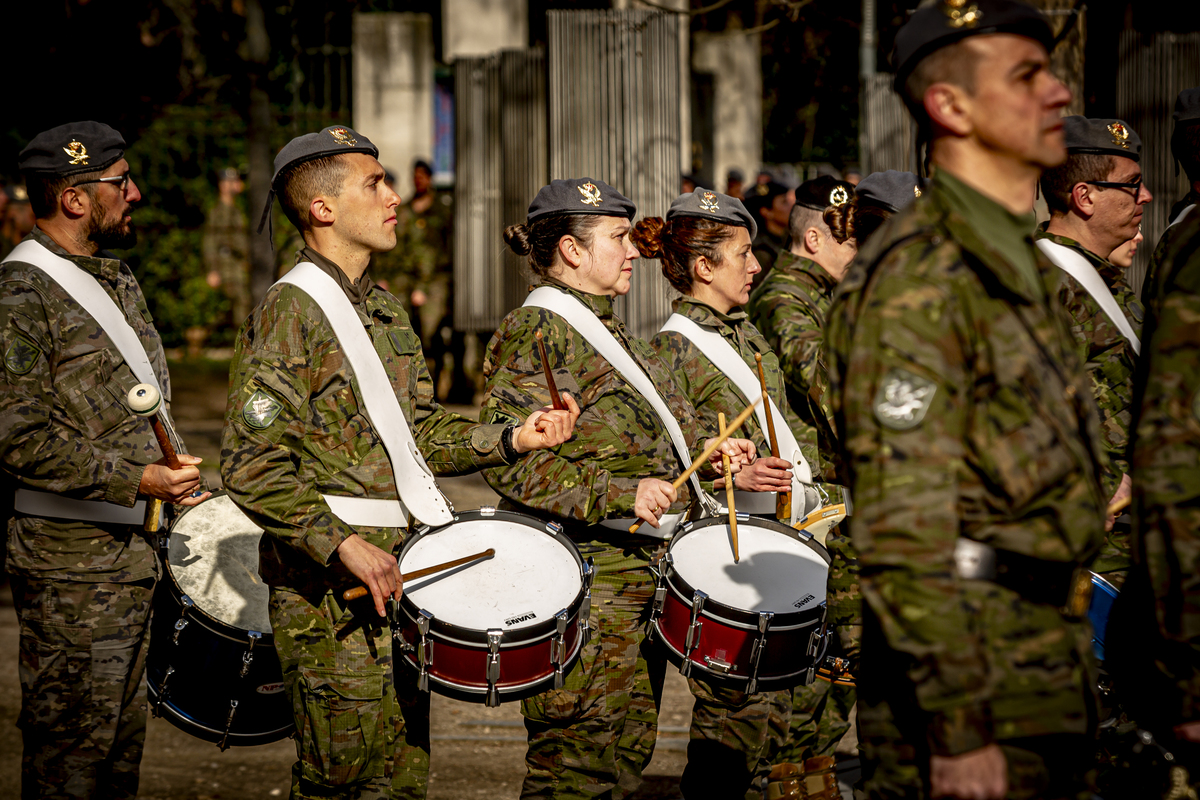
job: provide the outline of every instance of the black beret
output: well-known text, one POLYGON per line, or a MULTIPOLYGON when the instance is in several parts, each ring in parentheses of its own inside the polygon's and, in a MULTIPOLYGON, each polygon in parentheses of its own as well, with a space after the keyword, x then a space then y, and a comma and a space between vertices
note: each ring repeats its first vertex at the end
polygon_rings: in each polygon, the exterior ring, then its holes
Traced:
POLYGON ((50 175, 67 176, 88 172, 103 171, 123 157, 126 144, 122 136, 107 124, 91 121, 84 121, 65 124, 37 134, 19 154, 18 165, 21 172, 50 175))
POLYGON ((739 199, 698 187, 693 192, 680 195, 671 205, 667 213, 667 220, 683 217, 698 217, 729 225, 748 228, 752 240, 757 234, 757 224, 752 216, 739 199))
POLYGON ((528 208, 527 224, 543 217, 579 214, 617 216, 632 219, 636 212, 634 203, 605 182, 586 177, 575 179, 558 179, 541 188, 528 208))
POLYGON ((281 189, 281 178, 291 169, 303 163, 323 157, 352 153, 362 153, 378 158, 378 150, 366 137, 345 126, 335 125, 324 128, 319 132, 305 134, 294 138, 280 150, 274 160, 274 173, 266 202, 258 228, 260 233, 269 219, 274 196, 281 189))
POLYGON ((806 208, 823 213, 827 207, 844 205, 853 197, 854 186, 848 182, 829 176, 821 176, 805 182, 796 189, 796 203, 806 208))
POLYGON ((892 170, 870 173, 859 183, 855 190, 860 202, 872 204, 893 212, 898 212, 913 202, 921 194, 918 177, 914 173, 892 170))
POLYGON ((1053 47, 1054 38, 1051 28, 1037 9, 1016 0, 938 0, 932 4, 918 8, 897 33, 892 58, 896 74, 894 86, 900 92, 909 75, 919 62, 934 51, 975 35, 1006 33, 1021 35, 1039 42, 1049 51, 1053 47))
POLYGON ((1137 133, 1124 122, 1116 119, 1095 119, 1076 115, 1063 118, 1064 141, 1068 154, 1077 154, 1116 155, 1128 158, 1136 162, 1140 160, 1141 140, 1137 133))
POLYGON ((758 183, 747 192, 747 196, 752 195, 761 201, 767 203, 771 202, 777 196, 786 194, 789 190, 787 186, 774 180, 763 183, 758 183))

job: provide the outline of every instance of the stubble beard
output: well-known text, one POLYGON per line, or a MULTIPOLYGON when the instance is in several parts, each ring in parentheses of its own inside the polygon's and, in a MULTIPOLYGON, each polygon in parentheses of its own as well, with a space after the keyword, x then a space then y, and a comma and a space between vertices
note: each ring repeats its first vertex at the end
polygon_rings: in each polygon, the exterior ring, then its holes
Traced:
POLYGON ((127 249, 133 247, 137 241, 137 235, 131 223, 124 220, 125 214, 129 209, 124 210, 118 220, 113 223, 105 219, 107 209, 101 208, 100 204, 93 203, 90 221, 90 230, 88 239, 97 245, 99 250, 116 249, 127 249))

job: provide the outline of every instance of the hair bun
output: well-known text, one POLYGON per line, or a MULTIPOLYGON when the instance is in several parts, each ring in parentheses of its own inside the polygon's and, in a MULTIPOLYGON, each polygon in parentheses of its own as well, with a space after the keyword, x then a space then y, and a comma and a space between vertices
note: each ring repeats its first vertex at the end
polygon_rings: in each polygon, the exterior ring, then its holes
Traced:
POLYGON ((666 227, 666 221, 661 217, 645 217, 635 224, 630 234, 630 239, 644 258, 661 258, 664 252, 663 233, 666 227))
POLYGON ((531 253, 533 248, 530 239, 530 232, 528 226, 522 223, 506 227, 503 232, 504 239, 509 248, 515 253, 520 256, 527 256, 531 253))

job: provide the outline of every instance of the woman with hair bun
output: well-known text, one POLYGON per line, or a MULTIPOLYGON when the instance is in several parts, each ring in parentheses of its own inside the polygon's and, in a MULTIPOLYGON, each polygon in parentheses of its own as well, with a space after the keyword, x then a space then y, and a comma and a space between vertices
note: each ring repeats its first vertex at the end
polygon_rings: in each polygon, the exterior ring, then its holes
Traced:
POLYGON ((914 173, 890 170, 870 174, 856 186, 853 199, 848 203, 829 207, 824 211, 823 218, 834 238, 840 245, 852 239, 859 247, 885 222, 920 196, 919 180, 914 173))
MULTIPOLYGON (((553 180, 531 203, 526 223, 508 227, 504 236, 511 250, 524 257, 540 283, 521 307, 506 316, 488 347, 484 367, 487 382, 481 420, 520 419, 551 401, 535 334, 540 332, 555 385, 576 398, 582 411, 570 442, 507 466, 486 470, 484 475, 508 507, 560 524, 584 557, 595 560, 590 622, 593 633, 561 688, 522 701, 529 741, 522 797, 622 797, 635 791, 653 752, 665 667, 664 652, 645 641, 656 582, 649 565, 665 551, 667 538, 701 492, 698 478, 676 490, 670 484, 704 447, 704 427, 667 367, 646 343, 631 336, 614 312, 614 297, 628 293, 636 250, 628 239, 635 205, 602 180, 553 180), (649 523, 630 533, 635 518, 649 523)), ((754 458, 754 444, 730 438, 713 457, 718 465, 723 451, 739 465, 754 458)))
MULTIPOLYGON (((674 315, 651 342, 671 369, 676 382, 695 406, 702 424, 716 428, 719 413, 730 419, 761 394, 756 355, 761 361, 769 395, 780 402, 774 405, 772 424, 782 445, 779 458, 772 457, 768 434, 762 421, 766 413, 753 415, 741 429, 756 445, 758 458, 735 475, 735 510, 776 518, 776 493, 793 492, 783 523, 792 523, 806 512, 804 484, 814 480, 810 464, 816 464, 816 431, 802 423, 786 401, 778 358, 741 308, 747 303, 754 276, 762 270, 750 248, 757 225, 740 201, 732 197, 701 188, 677 198, 664 218, 643 218, 634 227, 632 239, 644 257, 660 258, 663 275, 683 296, 674 302, 674 315)), ((685 797, 744 797, 756 776, 764 778, 787 733, 793 703, 791 690, 749 693, 705 680, 700 670, 693 670, 687 681, 696 701, 693 711, 687 763, 680 786, 685 797)))

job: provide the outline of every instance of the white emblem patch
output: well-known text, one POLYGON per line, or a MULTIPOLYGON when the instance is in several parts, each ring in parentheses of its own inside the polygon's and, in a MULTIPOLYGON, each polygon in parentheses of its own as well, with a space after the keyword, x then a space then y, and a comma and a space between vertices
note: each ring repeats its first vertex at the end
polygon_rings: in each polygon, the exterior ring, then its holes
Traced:
POLYGON ((909 430, 920 424, 928 410, 937 388, 932 382, 901 369, 892 369, 884 378, 873 404, 876 417, 883 426, 895 430, 909 430))
POLYGON ((243 410, 243 418, 250 427, 258 429, 268 428, 282 410, 281 404, 275 399, 261 391, 256 391, 246 403, 243 410))

